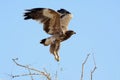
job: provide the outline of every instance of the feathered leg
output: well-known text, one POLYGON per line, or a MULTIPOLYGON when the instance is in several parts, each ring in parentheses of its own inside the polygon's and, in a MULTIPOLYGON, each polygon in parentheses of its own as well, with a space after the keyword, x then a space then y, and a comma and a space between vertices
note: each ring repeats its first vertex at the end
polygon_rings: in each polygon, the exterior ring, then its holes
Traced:
POLYGON ((50 46, 50 52, 54 55, 55 59, 55 60, 59 61, 60 59, 58 53, 60 46, 60 41, 59 40, 55 40, 50 46))
POLYGON ((53 54, 55 58, 55 60, 59 61, 60 59, 58 54, 55 50, 53 54))

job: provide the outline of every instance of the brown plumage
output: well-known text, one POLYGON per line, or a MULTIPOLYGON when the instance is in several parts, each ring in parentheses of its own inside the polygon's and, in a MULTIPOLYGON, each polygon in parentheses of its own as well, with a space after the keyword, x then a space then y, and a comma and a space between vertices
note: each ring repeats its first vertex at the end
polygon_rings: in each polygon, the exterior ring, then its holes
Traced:
POLYGON ((69 38, 74 34, 75 34, 75 32, 71 30, 68 30, 68 25, 72 17, 72 14, 66 10, 65 9, 61 9, 57 11, 51 10, 53 9, 45 8, 34 8, 32 9, 26 10, 25 14, 24 15, 25 19, 24 17, 25 20, 32 19, 38 21, 43 24, 43 28, 45 32, 53 36, 51 36, 51 37, 43 39, 40 43, 46 46, 50 45, 50 51, 54 56, 57 61, 59 61, 59 57, 58 52, 60 47, 60 43, 63 41, 67 40, 69 38))

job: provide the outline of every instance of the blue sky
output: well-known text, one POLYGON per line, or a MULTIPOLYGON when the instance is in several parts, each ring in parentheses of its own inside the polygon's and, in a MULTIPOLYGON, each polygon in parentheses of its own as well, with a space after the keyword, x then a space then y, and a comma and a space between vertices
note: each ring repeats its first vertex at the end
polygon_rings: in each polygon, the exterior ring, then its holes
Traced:
MULTIPOLYGON (((0 34, 1 38, 0 39, 0 55, 1 53, 0 62, 0 80, 8 80, 12 79, 6 74, 21 74, 26 72, 24 69, 20 68, 13 63, 12 60, 14 58, 19 58, 19 63, 26 64, 24 65, 28 64, 35 68, 42 70, 45 68, 52 74, 57 70, 59 71, 59 80, 78 80, 80 79, 81 69, 81 65, 83 61, 88 53, 94 53, 95 58, 96 60, 97 68, 94 74, 94 79, 92 80, 120 80, 120 75, 119 77, 120 71, 120 62, 119 64, 120 58, 120 24, 120 1, 118 0, 33 0, 19 0, 21 1, 13 0, 11 1, 7 0, 4 0, 0 1, 0 22, 1 20, 0 34), (69 25, 69 29, 70 29, 74 30, 77 34, 73 36, 68 40, 64 42, 61 45, 60 52, 60 56, 61 60, 58 64, 54 59, 53 54, 52 56, 49 52, 49 47, 45 47, 39 43, 40 40, 49 36, 49 35, 45 33, 42 29, 42 25, 32 20, 25 21, 23 18, 23 14, 25 9, 36 8, 36 7, 40 7, 49 8, 56 10, 62 8, 64 8, 71 12, 74 16, 69 25), (60 71, 61 67, 64 70, 60 71)), ((90 71, 93 66, 92 56, 90 56, 85 66, 85 73, 84 80, 89 80, 90 71)), ((16 78, 13 80, 21 80, 21 78, 16 78)), ((26 79, 28 77, 22 77, 22 79, 26 79)))

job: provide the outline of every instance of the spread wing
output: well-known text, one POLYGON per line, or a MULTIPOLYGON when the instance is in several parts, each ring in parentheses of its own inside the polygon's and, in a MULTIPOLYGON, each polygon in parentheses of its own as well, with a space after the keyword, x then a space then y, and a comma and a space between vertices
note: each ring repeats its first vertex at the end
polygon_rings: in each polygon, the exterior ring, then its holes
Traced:
POLYGON ((62 29, 64 33, 68 30, 68 25, 70 21, 72 18, 72 14, 68 11, 64 9, 61 9, 56 11, 59 12, 61 16, 60 22, 62 29))
POLYGON ((59 57, 58 52, 60 48, 60 40, 56 40, 52 43, 51 43, 50 47, 50 51, 54 56, 57 61, 59 61, 59 57))
POLYGON ((51 9, 45 8, 32 8, 34 9, 25 10, 27 11, 24 15, 25 19, 24 17, 25 20, 30 19, 36 20, 42 23, 43 23, 43 29, 46 31, 44 32, 48 32, 47 33, 52 35, 58 33, 56 34, 62 33, 62 29, 60 23, 60 14, 57 12, 51 9))

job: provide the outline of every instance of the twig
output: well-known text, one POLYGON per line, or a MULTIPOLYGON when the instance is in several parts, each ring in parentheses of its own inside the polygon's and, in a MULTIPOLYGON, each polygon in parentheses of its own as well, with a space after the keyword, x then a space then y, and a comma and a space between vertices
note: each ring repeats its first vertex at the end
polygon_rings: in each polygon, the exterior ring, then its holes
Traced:
POLYGON ((82 64, 82 69, 81 76, 80 80, 83 80, 84 68, 84 66, 87 61, 90 54, 88 54, 86 58, 82 64))
POLYGON ((97 69, 96 65, 91 72, 91 80, 92 80, 93 75, 94 71, 97 69))
MULTIPOLYGON (((28 68, 29 74, 32 74, 30 70, 28 68)), ((31 76, 31 80, 34 80, 32 75, 29 76, 31 76)), ((28 65, 28 67, 29 67, 29 66, 28 65)))
POLYGON ((55 79, 56 80, 58 80, 58 72, 56 70, 55 79))
MULTIPOLYGON (((33 68, 26 66, 20 64, 15 61, 19 59, 12 59, 14 63, 18 66, 25 68, 29 70, 31 70, 39 73, 39 75, 42 75, 46 77, 48 79, 46 80, 51 80, 50 74, 45 71, 44 73, 44 71, 40 71, 34 68, 33 68)), ((29 75, 32 74, 31 72, 29 75)), ((25 76, 27 76, 26 74, 25 76)))
POLYGON ((28 74, 16 75, 12 75, 11 74, 12 78, 24 76, 35 75, 41 75, 36 73, 30 73, 32 74, 28 74))
POLYGON ((93 53, 93 57, 94 67, 92 71, 91 69, 91 73, 90 76, 91 76, 90 80, 92 80, 93 74, 96 69, 97 69, 95 60, 94 55, 93 53))

